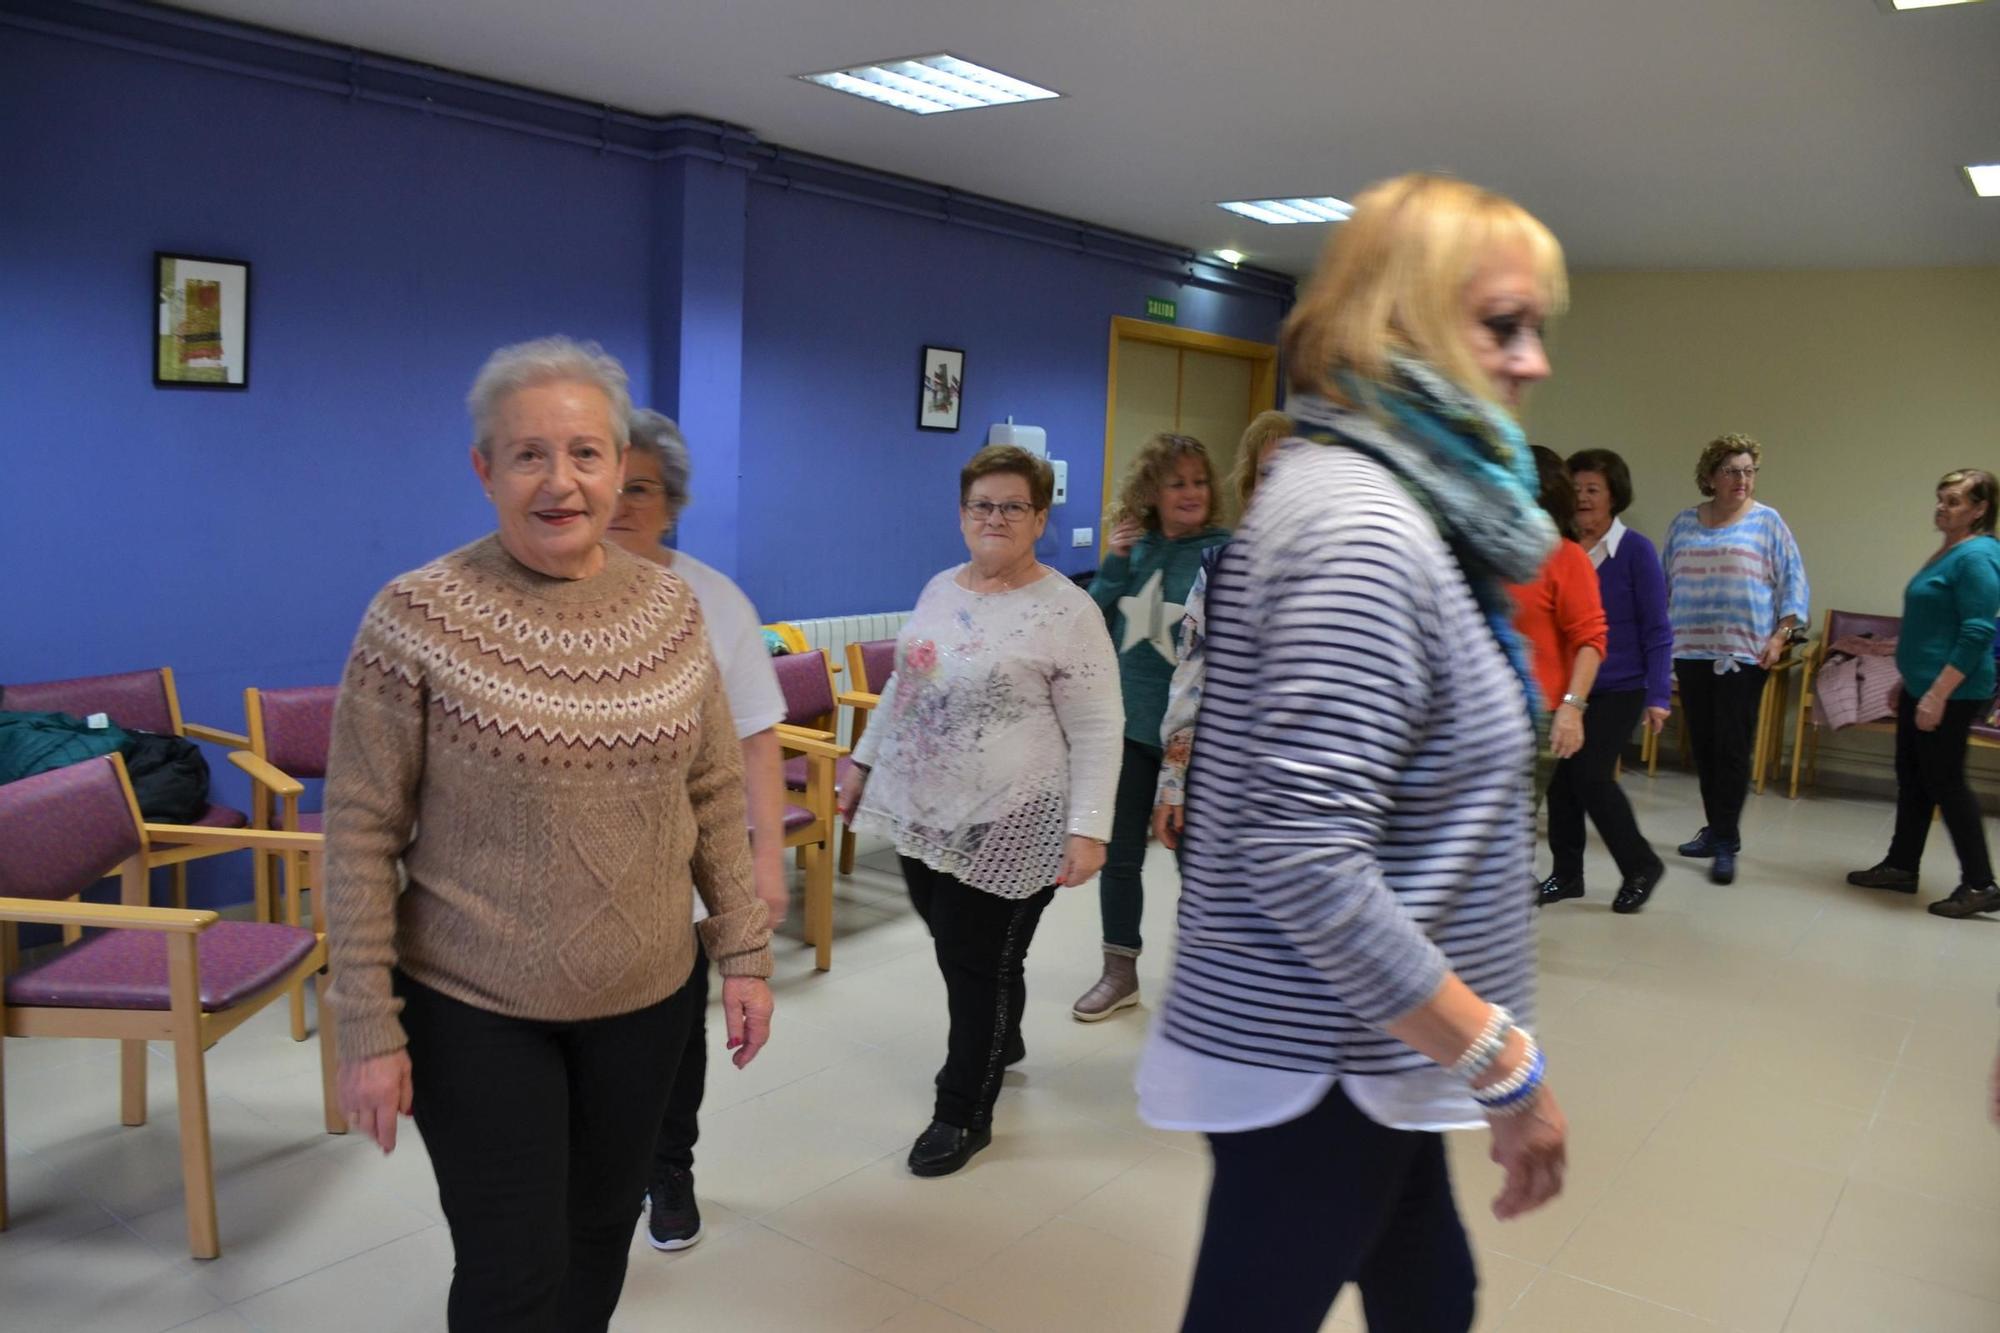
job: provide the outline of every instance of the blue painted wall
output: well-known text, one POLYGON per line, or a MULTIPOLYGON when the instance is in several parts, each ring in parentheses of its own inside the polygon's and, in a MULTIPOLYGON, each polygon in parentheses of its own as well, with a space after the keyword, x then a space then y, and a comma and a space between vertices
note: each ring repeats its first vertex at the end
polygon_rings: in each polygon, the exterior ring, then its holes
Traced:
MULTIPOLYGON (((242 689, 334 680, 365 602, 387 578, 490 530, 490 513, 469 470, 463 391, 493 346, 557 330, 600 340, 632 370, 635 399, 689 419, 697 468, 686 547, 734 568, 767 615, 795 617, 908 607, 927 575, 961 555, 953 510, 956 468, 1006 414, 1049 428, 1052 452, 1070 462, 1071 503, 1053 519, 1045 556, 1067 570, 1095 563, 1065 543, 1068 527, 1097 525, 1109 318, 1142 312, 1146 295, 1178 295, 1183 325, 1268 341, 1280 303, 1186 286, 1136 267, 733 178, 736 169, 635 159, 18 29, 0 29, 0 433, 8 503, 0 525, 0 684, 172 664, 190 719, 240 730, 242 689), (242 258, 253 264, 248 392, 157 390, 149 379, 153 250, 242 258), (915 429, 917 349, 927 340, 967 349, 965 429, 949 436, 915 429), (740 253, 737 307, 713 266, 740 253)), ((236 857, 196 864, 196 899, 223 903, 247 896, 247 871, 236 857)), ((219 798, 242 804, 248 792, 214 752, 219 798)))

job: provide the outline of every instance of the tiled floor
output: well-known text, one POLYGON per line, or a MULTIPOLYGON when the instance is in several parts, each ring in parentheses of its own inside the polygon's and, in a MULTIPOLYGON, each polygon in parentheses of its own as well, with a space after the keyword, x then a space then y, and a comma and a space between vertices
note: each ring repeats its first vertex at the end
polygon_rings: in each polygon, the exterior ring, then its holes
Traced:
MULTIPOLYGON (((1846 888, 1840 873, 1878 860, 1889 834, 1885 803, 1752 798, 1740 883, 1717 889, 1679 861, 1643 917, 1613 917, 1609 864, 1593 858, 1591 898, 1542 915, 1542 1030, 1574 1137, 1568 1194, 1535 1216, 1501 1225, 1485 1209, 1497 1183, 1482 1134, 1453 1139, 1460 1198, 1483 1261, 1482 1329, 1521 1333, 1933 1333, 2000 1331, 2000 1134, 1982 1115, 2000 1015, 2000 921, 1942 922, 1920 907, 1951 883, 1941 832, 1922 900, 1846 888)), ((1141 1126, 1129 1087, 1142 1017, 1081 1026, 1066 1007, 1096 974, 1096 907, 1091 891, 1065 893, 1046 916, 1029 962, 1028 1061, 1008 1077, 994 1145, 956 1178, 918 1181, 900 1163, 924 1123, 943 1034, 941 985, 887 856, 841 886, 834 971, 815 975, 793 925, 781 947, 776 1041, 747 1072, 714 1061, 697 1177, 710 1233, 696 1249, 669 1258, 636 1243, 619 1329, 1123 1332, 1173 1328, 1188 1274, 1208 1168, 1201 1141, 1141 1126)), ((289 1042, 277 1010, 211 1052, 210 1080, 225 1256, 209 1264, 184 1257, 171 1062, 156 1057, 147 1128, 118 1127, 115 1052, 108 1043, 7 1042, 7 1129, 16 1227, 0 1237, 0 1326, 9 1332, 439 1329, 451 1255, 420 1141, 412 1130, 393 1158, 319 1132, 314 1049, 289 1042)), ((1652 837, 1666 845, 1693 832, 1694 783, 1678 773, 1628 780, 1652 837)), ((1156 856, 1150 919, 1157 938, 1171 919, 1172 865, 1156 856)), ((1167 952, 1156 948, 1141 970, 1157 990, 1167 952)), ((1328 1328, 1360 1322, 1350 1294, 1328 1328)))

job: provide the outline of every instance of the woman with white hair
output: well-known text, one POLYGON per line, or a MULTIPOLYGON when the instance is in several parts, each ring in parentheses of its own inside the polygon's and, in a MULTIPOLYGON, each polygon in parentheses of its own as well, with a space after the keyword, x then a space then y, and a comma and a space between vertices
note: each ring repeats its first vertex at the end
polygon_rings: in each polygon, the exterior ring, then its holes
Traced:
POLYGON ((334 720, 325 797, 332 1004, 338 1015, 339 1098, 351 1121, 389 1153, 402 1115, 414 1114, 433 1165, 456 1256, 447 1314, 452 1330, 606 1329, 622 1286, 640 1182, 694 1012, 684 985, 696 951, 690 898, 698 891, 709 910, 701 941, 722 972, 724 1009, 738 1066, 749 1063, 769 1036, 771 958, 765 908, 752 891, 740 751, 699 609, 685 582, 603 541, 618 496, 630 405, 623 368, 596 345, 552 337, 495 351, 467 399, 476 430, 470 465, 496 510, 498 531, 391 581, 368 606, 345 672, 334 720))
MULTIPOLYGON (((732 713, 742 755, 751 832, 753 883, 774 928, 783 922, 789 905, 784 863, 784 793, 781 752, 775 728, 786 712, 783 694, 763 641, 761 621, 752 602, 730 578, 693 557, 662 544, 689 500, 692 467, 685 441, 674 421, 655 410, 633 412, 620 496, 608 530, 612 540, 631 553, 670 569, 690 587, 699 603, 732 713)), ((699 1241, 702 1224, 693 1184, 693 1151, 698 1135, 698 1115, 705 1089, 707 1057, 704 1017, 709 994, 708 961, 697 937, 694 967, 687 983, 694 1016, 660 1126, 647 1183, 648 1241, 656 1250, 677 1252, 699 1241)), ((704 914, 700 902, 694 904, 697 921, 704 914)))

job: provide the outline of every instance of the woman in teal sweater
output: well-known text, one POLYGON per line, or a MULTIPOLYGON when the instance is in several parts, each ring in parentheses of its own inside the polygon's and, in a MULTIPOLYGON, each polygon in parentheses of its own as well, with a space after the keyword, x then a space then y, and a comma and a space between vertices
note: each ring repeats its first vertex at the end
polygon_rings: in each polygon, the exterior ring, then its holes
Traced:
POLYGON ((1189 435, 1163 434, 1152 437, 1134 461, 1123 484, 1107 541, 1108 553, 1089 591, 1105 615, 1118 656, 1125 713, 1124 755, 1114 806, 1112 835, 1099 881, 1104 943, 1104 974, 1073 1006, 1074 1018, 1094 1022, 1139 1002, 1136 961, 1142 947, 1143 865, 1162 756, 1160 738, 1184 607, 1206 551, 1228 541, 1228 531, 1215 526, 1215 477, 1205 445, 1189 435))
POLYGON ((1961 919, 2000 908, 1978 801, 1965 779, 1964 768, 1970 726, 1988 712, 1997 685, 1993 646, 1996 615, 2000 615, 2000 542, 1994 538, 1996 483, 1991 473, 1969 468, 1948 473, 1938 484, 1934 520, 1944 543, 1907 585, 1896 659, 1903 682, 1898 708, 1896 758, 1898 796, 1895 829, 1888 855, 1873 868, 1848 874, 1850 884, 1914 893, 1933 809, 1940 808, 1961 866, 1961 882, 1948 898, 1929 904, 1932 914, 1961 919))

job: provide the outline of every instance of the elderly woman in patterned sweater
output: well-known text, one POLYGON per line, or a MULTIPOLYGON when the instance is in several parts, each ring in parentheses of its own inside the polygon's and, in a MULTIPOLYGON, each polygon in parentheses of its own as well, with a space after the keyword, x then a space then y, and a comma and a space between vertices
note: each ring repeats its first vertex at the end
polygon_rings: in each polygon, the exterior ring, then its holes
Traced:
POLYGON ((494 352, 468 396, 476 433, 470 463, 497 511, 498 531, 391 581, 370 604, 353 646, 336 708, 326 788, 331 999, 339 1015, 339 1098, 355 1125, 393 1151, 399 1115, 414 1114, 432 1161, 457 1260, 446 1313, 452 1330, 602 1330, 617 1305, 647 1162, 694 1009, 683 986, 696 953, 690 896, 698 889, 711 914, 698 928, 723 977, 724 1015, 740 1067, 767 1041, 772 1008, 766 910, 751 888, 741 754, 695 597, 671 570, 603 543, 618 493, 630 405, 623 368, 594 345, 554 337, 494 352))
POLYGON ((1059 886, 1083 884, 1102 866, 1111 825, 1123 721, 1115 658, 1100 613, 1085 592, 1035 559, 1035 544, 1047 522, 1054 481, 1047 463, 1013 446, 989 446, 960 472, 961 525, 970 560, 932 577, 898 639, 895 670, 856 753, 857 777, 842 790, 843 815, 856 827, 884 834, 895 843, 913 904, 931 932, 948 999, 949 1037, 930 1124, 916 1140, 907 1159, 914 1175, 939 1176, 957 1171, 991 1141, 991 1118, 1005 1068, 1026 1056, 1019 1028, 1025 1002, 1024 961, 1040 917, 1059 886))

